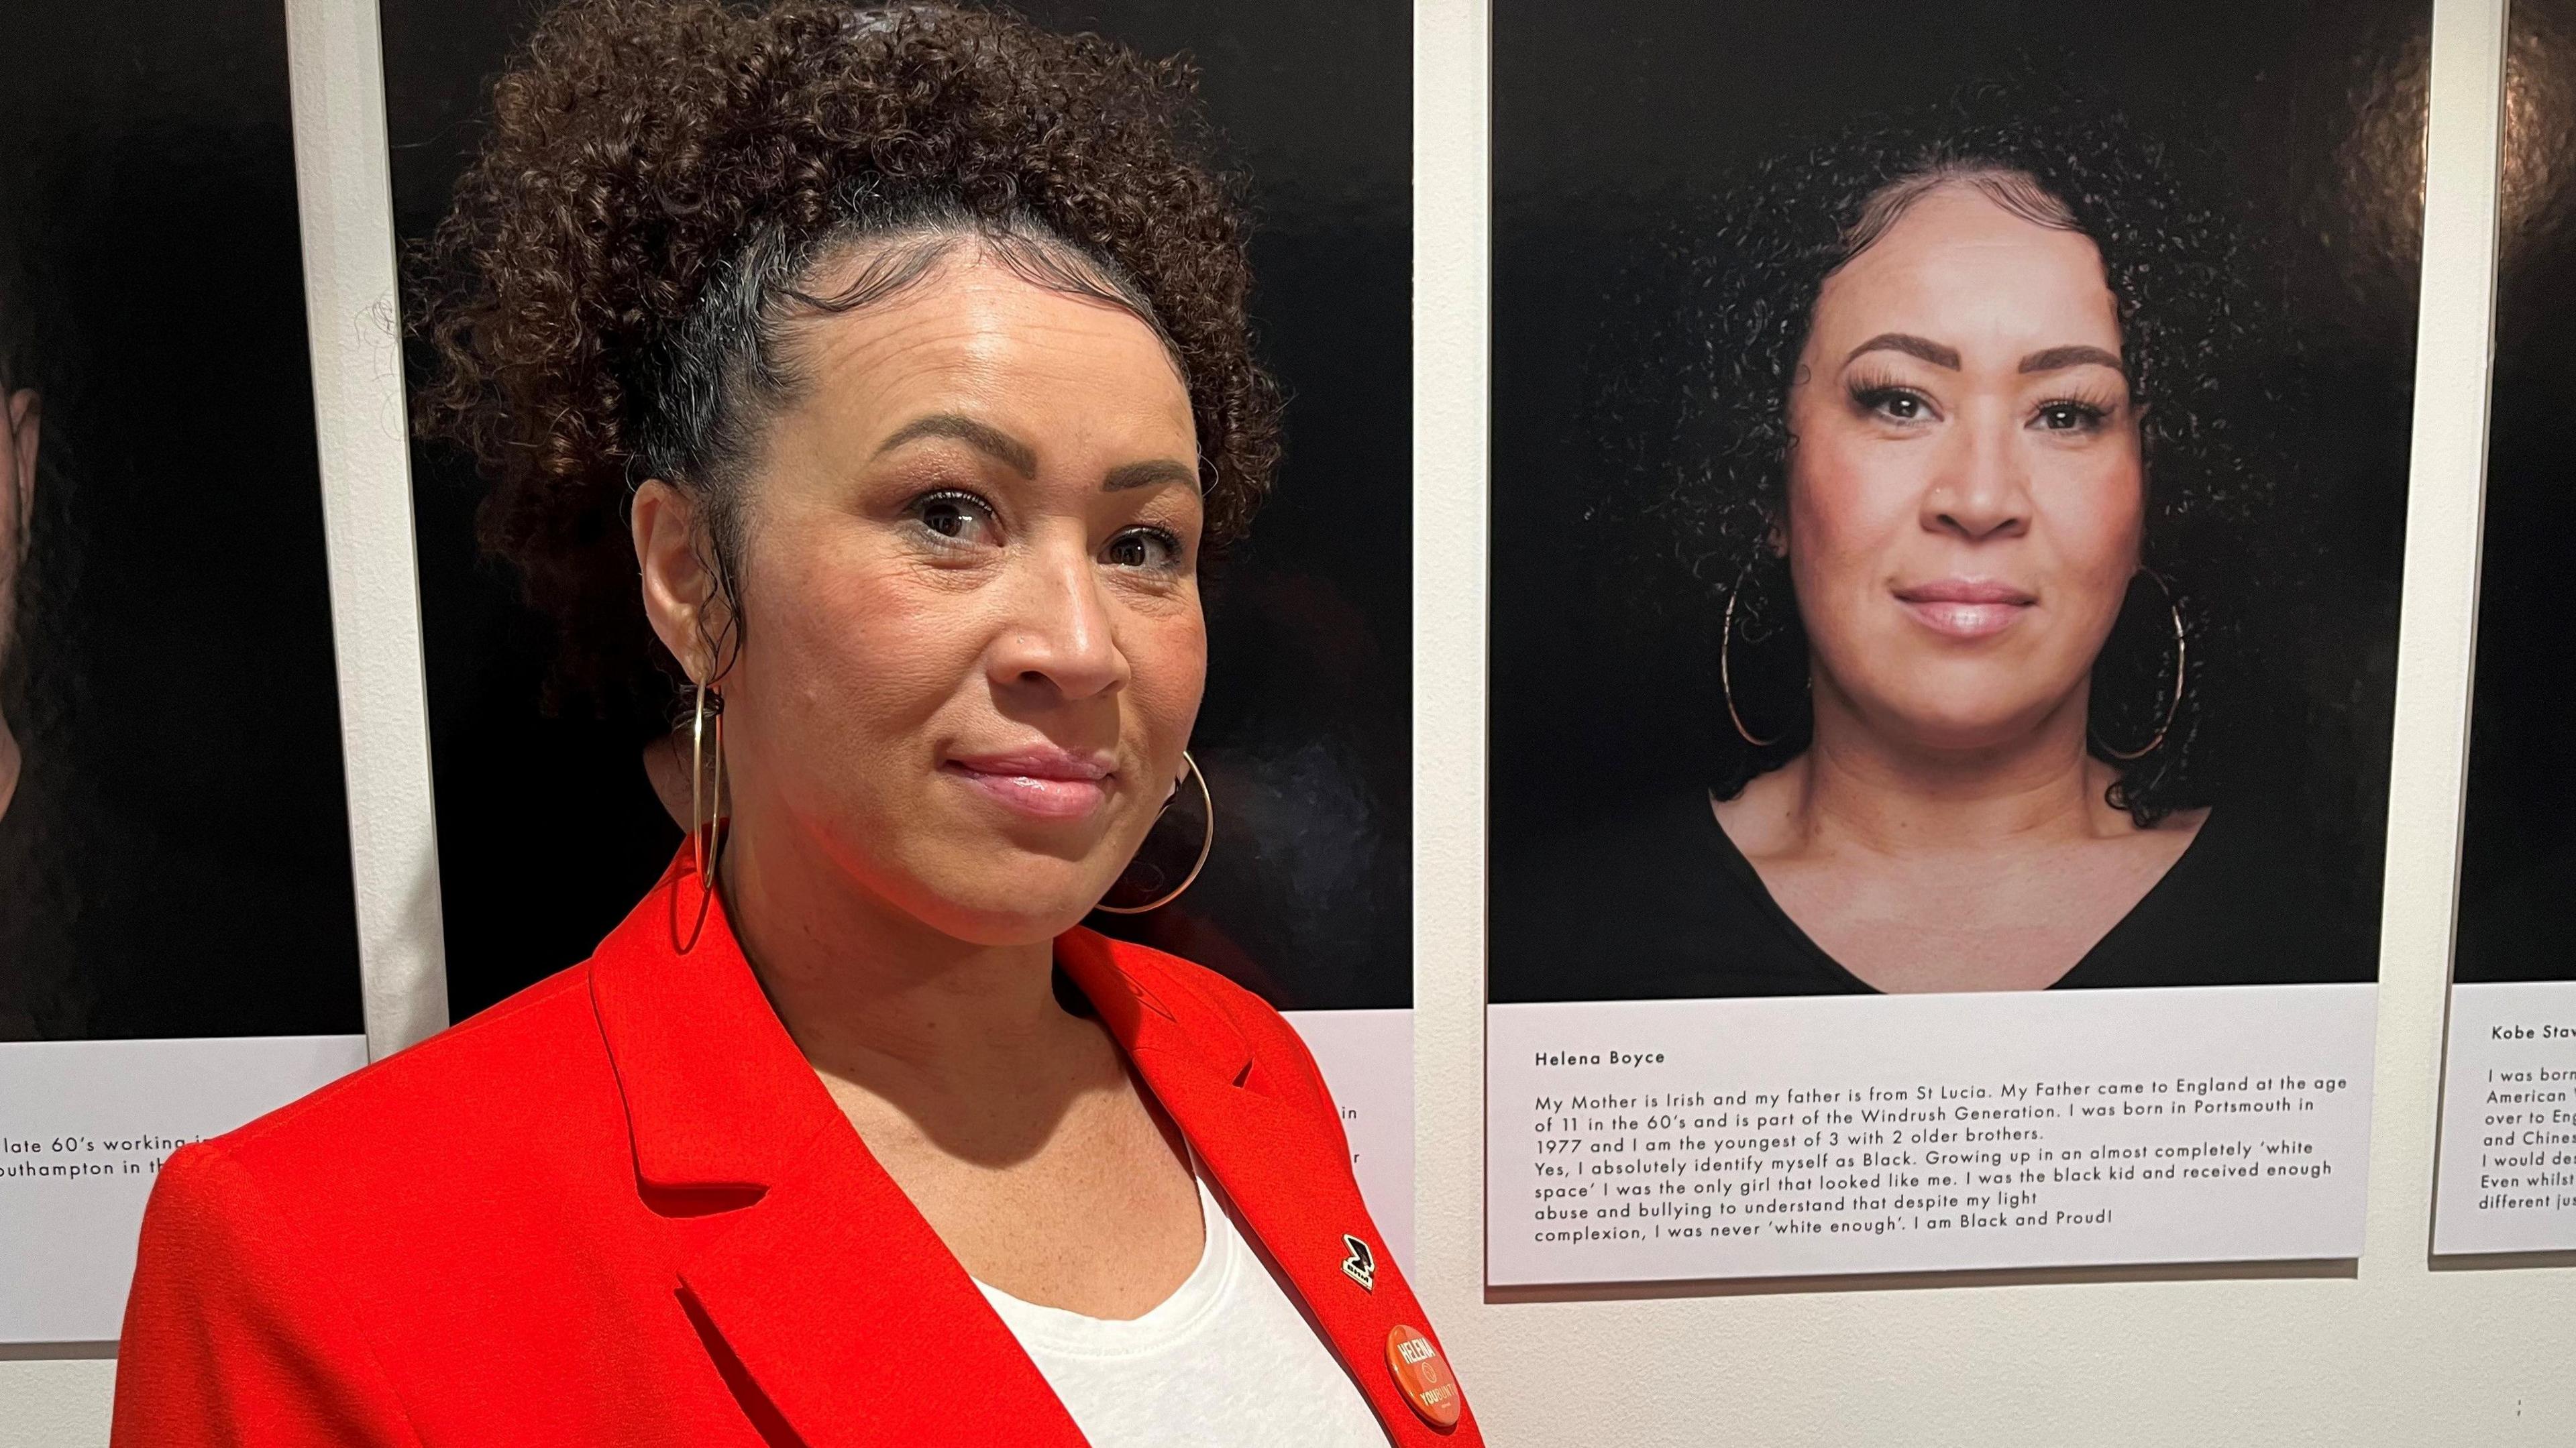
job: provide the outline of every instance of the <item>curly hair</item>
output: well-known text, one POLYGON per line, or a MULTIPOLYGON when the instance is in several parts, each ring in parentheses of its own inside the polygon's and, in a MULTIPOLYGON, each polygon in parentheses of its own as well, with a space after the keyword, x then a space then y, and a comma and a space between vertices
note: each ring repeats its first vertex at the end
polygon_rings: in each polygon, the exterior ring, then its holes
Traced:
POLYGON ((412 334, 428 358, 414 425, 469 448, 490 485, 477 517, 483 547, 516 566, 529 601, 558 626, 553 701, 585 697, 604 712, 668 699, 671 663, 644 620, 622 508, 634 484, 651 475, 689 489, 706 504, 713 564, 741 623, 734 568, 743 473, 758 420, 802 384, 784 345, 799 320, 866 307, 914 285, 957 246, 975 245, 1031 282, 1128 309, 1160 335, 1186 381, 1199 438, 1208 553, 1238 541, 1268 486, 1277 457, 1278 390, 1252 355, 1246 215, 1233 186, 1204 160, 1214 148, 1186 58, 1150 60, 1094 35, 1059 36, 1002 13, 927 3, 867 9, 815 0, 747 6, 716 0, 572 0, 546 17, 493 89, 493 125, 437 230, 408 258, 412 334), (857 279, 818 295, 813 278, 867 245, 857 279))
POLYGON ((2142 824, 2211 801, 2207 728, 2242 681, 2245 650, 2224 646, 2257 610, 2263 570, 2249 565, 2253 537, 2280 477, 2253 420, 2268 413, 2258 375, 2266 331, 2235 233, 2216 212, 2187 202, 2159 152, 2136 139, 2117 114, 2065 104, 2030 107, 1998 92, 1973 92, 1934 111, 1759 163, 1675 242, 1682 292, 1662 355, 1675 356, 1683 385, 1667 417, 1672 453, 1622 464, 1647 494, 1639 510, 1672 528, 1706 614, 1710 652, 1727 649, 1728 703, 1760 745, 1721 723, 1713 788, 1724 798, 1807 747, 1813 720, 1805 705, 1808 656, 1786 573, 1768 544, 1783 511, 1790 448, 1787 401, 1823 283, 1886 232, 1915 200, 1944 185, 1970 185, 2028 221, 2081 232, 2096 244, 2115 303, 2149 482, 2142 554, 2152 582, 2135 582, 2093 677, 2093 752, 2120 769, 2107 798, 2142 824), (2187 654, 2178 704, 2175 672, 2187 654))

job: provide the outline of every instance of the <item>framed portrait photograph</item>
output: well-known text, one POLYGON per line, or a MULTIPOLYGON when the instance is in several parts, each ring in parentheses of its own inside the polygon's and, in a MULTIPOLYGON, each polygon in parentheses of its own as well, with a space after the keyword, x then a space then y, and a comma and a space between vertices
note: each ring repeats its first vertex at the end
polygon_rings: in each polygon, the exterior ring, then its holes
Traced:
POLYGON ((1981 7, 1929 17, 1906 7, 1502 3, 1495 12, 1487 1279, 1495 1286, 2354 1255, 2359 1249, 2415 323, 2428 11, 2424 4, 1981 7))
POLYGON ((161 1162, 180 1145, 236 1126, 363 1063, 360 981, 282 10, 274 3, 107 2, 13 14, 0 55, 0 1341, 88 1341, 115 1337, 144 1200, 161 1162))
POLYGON ((2559 734, 2576 689, 2564 665, 2568 608, 2559 595, 2556 541, 2576 522, 2576 502, 2565 487, 2576 449, 2560 422, 2576 307, 2576 191, 2566 178, 2569 128, 2576 123, 2576 7, 2563 0, 2515 0, 2508 13, 2504 158, 2500 180, 2495 317, 2469 753, 2435 1222, 2437 1253, 2504 1253, 2576 1249, 2576 932, 2576 777, 2561 757, 2559 734))
MULTIPOLYGON (((1190 5, 1166 0, 1050 0, 1014 7, 1041 27, 1102 36, 1152 58, 1179 57, 1194 70, 1216 164, 1251 207, 1252 321, 1261 362, 1286 394, 1275 483, 1240 544, 1203 571, 1209 679, 1189 748, 1196 772, 1146 846, 1168 888, 1115 897, 1090 925, 1216 968, 1291 1016, 1331 1081, 1364 1187, 1405 1252, 1411 1225, 1411 118, 1410 10, 1381 0, 1280 7, 1190 5)), ((472 456, 424 437, 413 460, 450 998, 460 1019, 584 958, 669 863, 688 816, 684 697, 667 662, 649 658, 630 557, 621 597, 574 600, 510 538, 472 456), (632 633, 631 664, 609 676, 565 668, 566 640, 592 629, 632 633)), ((549 7, 510 0, 388 0, 382 11, 396 229, 415 260, 450 212, 457 183, 489 128, 491 81, 549 7)), ((611 517, 584 546, 614 553, 628 545, 611 517)), ((412 376, 418 386, 426 359, 415 336, 412 376)))

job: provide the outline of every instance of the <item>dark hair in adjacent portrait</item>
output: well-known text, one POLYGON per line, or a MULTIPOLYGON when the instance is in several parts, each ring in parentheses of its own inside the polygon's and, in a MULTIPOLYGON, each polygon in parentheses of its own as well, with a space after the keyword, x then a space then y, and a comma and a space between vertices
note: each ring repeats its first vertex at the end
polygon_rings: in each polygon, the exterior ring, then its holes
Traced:
MULTIPOLYGON (((25 299, 30 291, 15 241, 0 228, 0 395, 33 385, 32 341, 25 299)), ((0 204, 5 204, 7 193, 4 184, 0 184, 0 204)))
POLYGON ((35 178, 21 158, 0 156, 0 393, 34 386, 35 318, 32 309, 39 293, 31 233, 39 226, 35 178))
POLYGON ((1698 619, 1716 697, 1712 788, 1725 799, 1807 747, 1807 653, 1785 565, 1775 554, 1791 445, 1787 400, 1824 282, 1883 235, 1916 200, 1946 185, 1968 185, 2028 222, 2084 233, 2099 249, 2118 318, 2147 475, 2142 566, 2092 677, 2093 750, 2121 770, 2109 799, 2142 823, 2213 801, 2231 738, 2255 727, 2239 701, 2260 659, 2267 568, 2255 564, 2283 478, 2283 458, 2263 431, 2278 403, 2260 374, 2274 339, 2236 237, 2220 212, 2187 199, 2160 149, 2132 134, 2114 111, 2062 98, 2042 105, 1989 86, 1915 117, 1871 125, 1758 163, 1671 242, 1661 268, 1680 290, 1647 353, 1667 360, 1656 376, 1613 367, 1602 432, 1627 453, 1610 462, 1622 498, 1603 514, 1669 539, 1692 584, 1669 592, 1698 619))
POLYGON ((1203 161, 1211 145, 1185 62, 1148 59, 1095 35, 1057 36, 1007 15, 930 3, 870 9, 806 0, 749 8, 706 0, 575 0, 547 17, 496 87, 491 136, 458 183, 450 215, 413 259, 414 333, 430 353, 419 426, 470 446, 492 484, 479 516, 484 545, 518 567, 530 599, 560 630, 556 692, 650 719, 668 704, 668 663, 643 618, 622 503, 645 477, 664 477, 708 506, 716 571, 731 589, 738 479, 757 420, 800 386, 787 336, 799 321, 881 302, 919 281, 959 246, 973 243, 1032 282, 1130 310, 1162 336, 1187 384, 1198 434, 1210 551, 1241 537, 1276 462, 1278 394, 1252 352, 1245 216, 1231 188, 1203 161), (863 239, 876 244, 854 279, 817 294, 815 274, 863 239))

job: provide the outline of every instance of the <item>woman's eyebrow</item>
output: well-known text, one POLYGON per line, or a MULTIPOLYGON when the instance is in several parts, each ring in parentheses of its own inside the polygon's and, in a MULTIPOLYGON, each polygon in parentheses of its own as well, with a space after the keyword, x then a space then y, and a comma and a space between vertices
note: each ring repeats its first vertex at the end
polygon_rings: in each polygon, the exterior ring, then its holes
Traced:
POLYGON ((2018 371, 2024 374, 2048 372, 2084 365, 2100 365, 2126 374, 2120 360, 2115 354, 2098 347, 2087 345, 2066 345, 2042 350, 2025 356, 2019 364, 2018 371))
POLYGON ((956 413, 935 413, 916 418, 896 430, 881 443, 875 452, 879 456, 909 442, 927 438, 941 438, 961 442, 1000 461, 1025 477, 1034 477, 1039 469, 1035 449, 993 426, 956 413))
POLYGON ((1859 345, 1846 358, 1846 364, 1871 351, 1890 350, 1913 356, 1933 365, 1955 371, 1961 368, 1961 355, 1956 349, 1912 334, 1896 333, 1882 333, 1859 345))
POLYGON ((1110 470, 1103 479, 1102 492, 1113 492, 1167 483, 1176 483, 1196 489, 1199 476, 1194 468, 1173 459, 1153 459, 1124 464, 1110 470))

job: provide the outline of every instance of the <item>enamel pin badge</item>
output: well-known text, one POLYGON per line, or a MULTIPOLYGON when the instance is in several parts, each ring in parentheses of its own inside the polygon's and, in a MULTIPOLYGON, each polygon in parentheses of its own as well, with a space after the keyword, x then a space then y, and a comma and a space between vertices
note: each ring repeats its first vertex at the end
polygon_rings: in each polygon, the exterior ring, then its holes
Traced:
POLYGON ((1442 1430, 1454 1428, 1462 1417, 1463 1401, 1456 1380, 1439 1350, 1419 1328, 1401 1324, 1391 1331, 1387 1341, 1387 1363, 1405 1399, 1426 1422, 1442 1430))
POLYGON ((1341 1271, 1365 1290, 1373 1292, 1375 1265, 1372 1251, 1366 1242, 1355 1236, 1347 1233, 1341 1237, 1350 1254, 1341 1265, 1341 1271))

